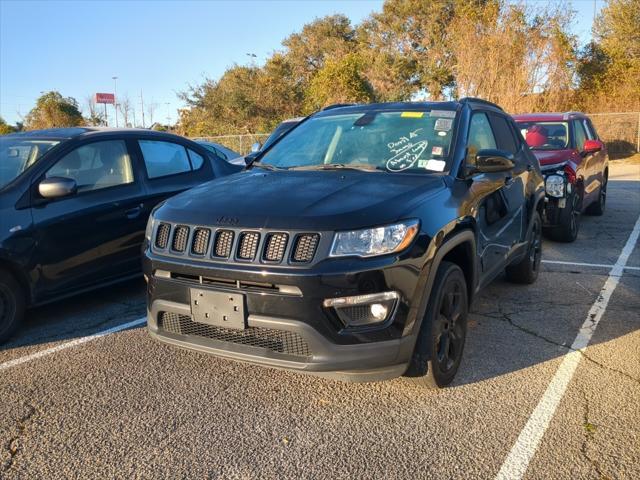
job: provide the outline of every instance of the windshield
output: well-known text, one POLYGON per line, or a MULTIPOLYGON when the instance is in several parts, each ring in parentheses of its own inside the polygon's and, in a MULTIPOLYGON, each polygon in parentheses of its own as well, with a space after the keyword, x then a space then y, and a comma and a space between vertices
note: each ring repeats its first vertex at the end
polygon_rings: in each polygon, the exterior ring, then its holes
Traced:
POLYGON ((59 141, 51 140, 26 139, 20 138, 0 137, 0 188, 5 186, 38 161, 44 153, 59 143, 59 141))
POLYGON ((293 130, 261 157, 260 163, 282 168, 322 169, 336 167, 357 168, 369 170, 382 170, 392 172, 442 172, 446 169, 453 132, 455 112, 446 110, 423 111, 365 112, 312 117, 293 130))
POLYGON ((568 131, 568 124, 565 122, 552 122, 547 121, 543 122, 517 122, 522 134, 530 148, 534 150, 554 150, 567 148, 569 142, 568 131))
POLYGON ((294 127, 300 122, 296 121, 285 121, 278 125, 274 131, 269 136, 261 148, 263 150, 265 150, 273 143, 279 138, 294 127))

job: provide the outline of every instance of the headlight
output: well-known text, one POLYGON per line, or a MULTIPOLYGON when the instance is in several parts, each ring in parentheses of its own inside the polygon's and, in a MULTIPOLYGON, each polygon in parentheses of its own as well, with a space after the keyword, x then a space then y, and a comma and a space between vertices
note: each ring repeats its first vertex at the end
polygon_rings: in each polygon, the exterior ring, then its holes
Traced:
POLYGON ((547 194, 554 197, 563 197, 565 190, 565 180, 563 176, 557 175, 548 175, 545 181, 545 189, 547 194))
POLYGON ((150 214, 146 227, 145 234, 145 238, 148 243, 152 242, 151 241, 151 237, 153 232, 154 224, 154 220, 153 213, 150 214))
POLYGON ((419 220, 411 220, 396 224, 374 228, 351 231, 340 232, 336 232, 333 242, 330 255, 334 257, 339 256, 354 256, 367 257, 387 254, 400 251, 406 248, 415 237, 419 229, 419 220))

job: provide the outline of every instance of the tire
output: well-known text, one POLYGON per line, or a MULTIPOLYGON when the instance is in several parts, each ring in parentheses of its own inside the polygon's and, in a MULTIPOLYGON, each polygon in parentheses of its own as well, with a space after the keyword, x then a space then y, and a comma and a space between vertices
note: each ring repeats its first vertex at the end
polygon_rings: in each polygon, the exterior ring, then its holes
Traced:
POLYGON ((466 338, 468 307, 468 296, 465 276, 459 266, 451 262, 443 261, 438 268, 431 292, 427 292, 429 296, 429 303, 420 330, 410 365, 405 375, 412 383, 431 388, 440 388, 449 385, 455 377, 461 361, 466 338))
POLYGON ((538 276, 541 261, 542 241, 542 223, 539 213, 536 211, 533 216, 531 229, 529 233, 529 243, 526 256, 519 262, 506 267, 506 271, 507 279, 514 283, 527 284, 531 284, 535 282, 538 276))
POLYGON ((595 216, 599 216, 603 215, 605 210, 607 189, 608 179, 608 175, 606 172, 603 177, 603 183, 600 187, 598 195, 598 200, 590 205, 587 209, 585 213, 595 216))
POLYGON ((580 222, 580 198, 577 191, 570 197, 570 207, 563 217, 561 225, 550 228, 547 233, 550 239, 560 242, 569 243, 575 241, 578 235, 580 222))
POLYGON ((10 273, 0 269, 0 344, 6 342, 12 335, 22 322, 24 315, 26 305, 24 292, 21 287, 10 273))

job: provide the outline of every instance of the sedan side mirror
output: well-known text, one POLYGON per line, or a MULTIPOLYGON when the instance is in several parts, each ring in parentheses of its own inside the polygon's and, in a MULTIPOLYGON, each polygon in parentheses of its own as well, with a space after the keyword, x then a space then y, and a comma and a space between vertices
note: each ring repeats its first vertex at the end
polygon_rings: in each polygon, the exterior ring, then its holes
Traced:
POLYGON ((586 140, 583 147, 582 152, 584 154, 590 154, 595 153, 601 150, 602 150, 602 145, 600 141, 596 140, 586 140))
POLYGON ((515 167, 514 156, 510 153, 503 150, 495 149, 485 149, 478 151, 476 157, 476 161, 475 172, 488 173, 508 171, 515 167))
POLYGON ((50 177, 41 181, 38 186, 38 190, 41 196, 49 199, 65 197, 77 193, 77 185, 75 180, 64 177, 50 177))
POLYGON ((252 144, 251 149, 251 153, 256 153, 260 151, 261 147, 261 146, 260 142, 256 142, 252 144))

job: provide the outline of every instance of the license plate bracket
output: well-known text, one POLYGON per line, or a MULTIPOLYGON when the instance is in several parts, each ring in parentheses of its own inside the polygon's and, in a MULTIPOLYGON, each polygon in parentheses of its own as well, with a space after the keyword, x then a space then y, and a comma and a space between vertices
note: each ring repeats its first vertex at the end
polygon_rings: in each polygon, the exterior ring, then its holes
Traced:
POLYGON ((246 316, 245 299, 244 295, 240 294, 210 291, 204 289, 190 288, 191 304, 191 310, 193 321, 199 323, 226 328, 242 330, 246 328, 246 316))

